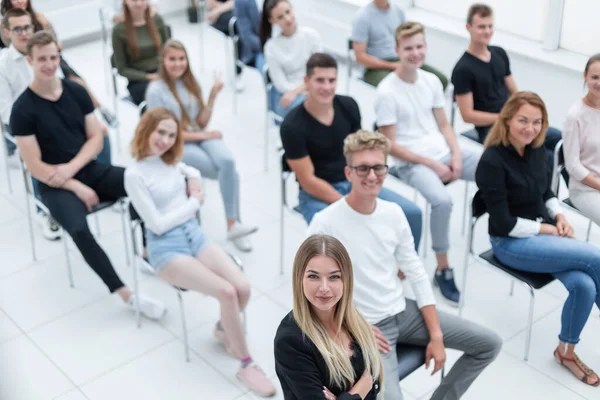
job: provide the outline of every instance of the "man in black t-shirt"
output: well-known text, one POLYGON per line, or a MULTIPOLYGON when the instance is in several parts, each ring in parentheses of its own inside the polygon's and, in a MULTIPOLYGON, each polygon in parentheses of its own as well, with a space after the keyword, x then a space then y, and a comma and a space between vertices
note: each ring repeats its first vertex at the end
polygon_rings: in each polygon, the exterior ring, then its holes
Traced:
POLYGON ((11 113, 10 123, 20 154, 32 176, 38 180, 41 199, 55 219, 70 235, 86 261, 105 283, 111 293, 115 292, 132 308, 139 306, 142 314, 152 319, 160 319, 165 311, 164 305, 142 296, 137 297, 122 283, 107 256, 90 232, 86 217, 100 201, 115 200, 126 196, 124 185, 124 169, 93 160, 102 151, 103 139, 102 128, 94 113, 94 106, 90 97, 82 86, 69 80, 61 80, 55 76, 60 60, 58 45, 53 35, 44 30, 32 36, 27 43, 27 60, 34 72, 33 82, 14 103, 11 113))
MULTIPOLYGON (((489 45, 493 32, 493 13, 491 7, 484 4, 475 4, 470 7, 467 18, 467 29, 470 35, 470 42, 467 50, 458 61, 452 73, 451 81, 454 86, 454 94, 462 116, 465 122, 474 124, 481 143, 483 143, 491 127, 498 117, 500 111, 510 96, 519 91, 512 75, 508 55, 501 47, 489 45)), ((547 151, 548 161, 548 174, 552 173, 554 147, 562 138, 561 132, 556 128, 548 127, 544 145, 547 151)))
MULTIPOLYGON (((305 82, 307 89, 307 101, 290 111, 280 127, 280 132, 286 160, 293 171, 300 185, 299 198, 299 208, 308 224, 315 214, 350 192, 350 183, 346 180, 344 170, 346 163, 343 153, 344 140, 348 135, 361 129, 361 119, 359 107, 355 100, 350 97, 335 94, 337 75, 337 62, 330 56, 323 53, 314 53, 308 61, 305 82)), ((399 204, 409 221, 417 249, 421 234, 421 210, 412 202, 387 188, 382 188, 379 198, 399 204)))

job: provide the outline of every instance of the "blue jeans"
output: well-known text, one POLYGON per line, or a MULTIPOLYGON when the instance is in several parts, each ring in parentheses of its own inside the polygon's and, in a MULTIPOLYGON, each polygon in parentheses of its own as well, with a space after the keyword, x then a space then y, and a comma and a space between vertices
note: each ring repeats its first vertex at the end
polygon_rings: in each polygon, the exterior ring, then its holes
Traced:
MULTIPOLYGON (((402 209, 408 221, 414 239, 415 249, 418 249, 420 241, 422 229, 422 213, 419 207, 414 203, 400 195, 386 188, 382 188, 378 197, 383 200, 389 201, 398 204, 402 209)), ((309 224, 316 213, 326 208, 329 204, 317 199, 309 194, 300 187, 299 194, 299 209, 305 220, 309 224)), ((348 181, 342 181, 332 184, 333 188, 342 195, 345 196, 351 191, 351 183, 348 181)))
POLYGON ((530 238, 494 237, 490 238, 496 258, 509 267, 524 271, 538 273, 550 273, 562 282, 568 291, 569 295, 563 307, 559 340, 571 344, 579 343, 580 335, 590 314, 594 301, 600 309, 600 249, 585 242, 569 238, 549 235, 537 235, 530 238))
POLYGON ((229 219, 239 220, 240 216, 239 207, 239 176, 236 168, 236 164, 232 154, 222 139, 210 139, 199 142, 188 142, 184 146, 183 162, 199 170, 205 178, 218 180, 223 200, 226 218, 229 219))
POLYGON ((279 102, 284 95, 278 91, 273 86, 270 93, 270 101, 271 109, 278 115, 284 118, 290 110, 300 105, 306 100, 306 95, 302 94, 297 95, 295 99, 292 102, 289 107, 283 107, 279 102))

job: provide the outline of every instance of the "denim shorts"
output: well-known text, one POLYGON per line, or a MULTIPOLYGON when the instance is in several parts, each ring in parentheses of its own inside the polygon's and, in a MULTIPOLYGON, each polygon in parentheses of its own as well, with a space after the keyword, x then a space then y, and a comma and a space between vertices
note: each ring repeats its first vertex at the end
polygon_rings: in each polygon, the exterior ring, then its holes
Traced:
POLYGON ((198 221, 194 218, 192 218, 182 224, 168 231, 161 235, 157 235, 148 230, 146 232, 148 256, 150 263, 157 273, 177 256, 185 255, 195 257, 201 252, 208 243, 207 238, 200 228, 198 221))

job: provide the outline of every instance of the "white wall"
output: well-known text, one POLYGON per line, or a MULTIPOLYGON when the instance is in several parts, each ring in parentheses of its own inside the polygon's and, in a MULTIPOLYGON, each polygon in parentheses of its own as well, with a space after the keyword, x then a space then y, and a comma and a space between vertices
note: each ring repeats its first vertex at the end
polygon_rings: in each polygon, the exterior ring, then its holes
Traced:
MULTIPOLYGON (((548 10, 548 0, 485 0, 483 2, 491 6, 494 11, 494 22, 496 29, 511 33, 515 35, 538 41, 542 40, 543 29, 548 10)), ((474 0, 415 0, 415 6, 465 22, 468 10, 471 4, 475 2, 474 0)))
MULTIPOLYGON (((99 9, 104 0, 35 0, 35 9, 44 13, 53 25, 59 37, 62 41, 67 41, 75 38, 98 33, 100 30, 99 9)), ((158 6, 161 14, 166 15, 186 9, 188 4, 189 0, 158 0, 158 6)))
POLYGON ((596 0, 567 0, 565 2, 560 44, 560 47, 579 53, 589 55, 595 54, 600 52, 600 24, 598 23, 600 14, 600 1, 596 0))

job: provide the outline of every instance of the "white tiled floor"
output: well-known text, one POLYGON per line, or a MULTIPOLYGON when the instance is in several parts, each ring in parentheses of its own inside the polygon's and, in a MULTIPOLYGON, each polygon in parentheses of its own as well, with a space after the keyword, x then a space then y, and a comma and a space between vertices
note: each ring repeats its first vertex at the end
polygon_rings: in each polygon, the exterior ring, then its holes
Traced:
MULTIPOLYGON (((212 327, 218 315, 218 303, 213 299, 194 293, 184 294, 192 353, 190 364, 184 361, 181 324, 176 295, 170 287, 152 277, 141 276, 142 291, 164 301, 170 311, 160 324, 144 320, 141 329, 136 328, 133 316, 115 296, 109 296, 101 282, 87 266, 72 244, 70 254, 74 270, 75 288, 69 289, 62 243, 49 243, 36 233, 38 261, 33 262, 27 231, 23 185, 17 171, 10 170, 14 193, 9 193, 4 170, 0 176, 0 400, 215 399, 248 400, 257 398, 245 390, 235 378, 236 362, 228 357, 212 338, 212 327)), ((276 149, 277 131, 272 129, 268 171, 264 171, 264 95, 257 71, 245 71, 246 90, 238 97, 238 114, 233 114, 231 85, 227 86, 218 100, 211 126, 222 131, 237 160, 242 182, 241 196, 244 221, 261 226, 254 238, 254 252, 240 255, 253 288, 253 296, 247 311, 249 348, 265 371, 275 379, 272 343, 279 321, 292 307, 290 273, 294 253, 304 236, 305 224, 301 218, 286 212, 285 229, 284 276, 279 276, 279 186, 276 149)), ((495 271, 471 263, 467 290, 465 316, 497 331, 505 341, 503 352, 495 363, 479 377, 465 397, 472 400, 513 399, 594 400, 600 398, 600 389, 588 387, 574 379, 552 360, 562 304, 567 292, 557 283, 537 294, 530 362, 522 361, 529 294, 518 285, 513 298, 509 296, 510 281, 495 271)), ((188 45, 193 67, 198 74, 205 93, 209 90, 214 69, 223 70, 225 65, 224 38, 212 30, 205 33, 204 69, 200 70, 199 31, 179 17, 170 20, 175 36, 188 45)), ((67 50, 65 55, 105 103, 110 106, 110 97, 105 90, 100 43, 95 42, 67 50)), ((131 284, 131 268, 126 266, 118 213, 107 211, 100 214, 101 242, 122 278, 131 284)), ((456 203, 452 224, 452 245, 451 260, 461 284, 464 261, 465 236, 461 234, 464 185, 459 183, 448 186, 456 203)), ((225 244, 224 216, 218 186, 209 180, 207 202, 202 211, 204 228, 215 242, 225 244)), ((578 349, 588 364, 600 370, 600 352, 597 344, 600 328, 598 310, 594 308, 578 349)), ((122 151, 118 154, 113 135, 113 158, 115 163, 125 165, 129 162, 128 143, 138 119, 134 107, 120 102, 122 151)), ((431 377, 423 368, 407 378, 402 384, 407 400, 427 399, 439 381, 439 376, 431 377)), ((350 92, 360 102, 364 128, 373 125, 373 91, 354 80, 350 92)), ((481 223, 476 233, 476 242, 482 250, 488 246, 486 224, 481 223)), ((411 199, 414 191, 392 181, 392 186, 411 199)), ((571 216, 578 232, 585 233, 585 220, 571 216)), ((289 182, 289 199, 296 199, 296 184, 289 182)), ((340 71, 340 92, 347 87, 343 67, 340 71)), ((600 232, 594 228, 591 243, 600 243, 600 232)), ((430 250, 426 265, 433 272, 434 262, 430 250)), ((449 351, 449 363, 457 359, 458 353, 449 351)), ((453 313, 457 312, 441 303, 439 309, 453 313)), ((120 81, 121 91, 125 89, 125 81, 120 81)))

